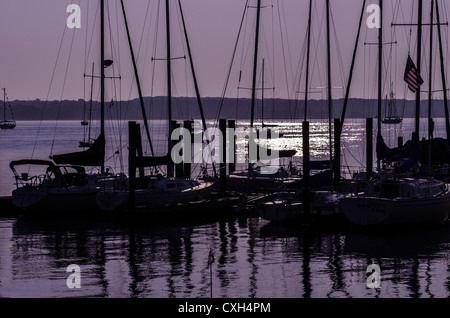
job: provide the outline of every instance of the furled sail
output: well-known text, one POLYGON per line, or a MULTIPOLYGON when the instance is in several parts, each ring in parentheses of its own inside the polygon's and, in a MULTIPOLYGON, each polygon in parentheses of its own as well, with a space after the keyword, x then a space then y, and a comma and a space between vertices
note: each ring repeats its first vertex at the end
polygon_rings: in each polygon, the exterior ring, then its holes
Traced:
POLYGON ((395 172, 400 173, 408 171, 414 167, 415 166, 416 166, 420 159, 420 143, 418 135, 415 131, 412 134, 410 150, 408 158, 401 164, 397 167, 396 166, 395 172))
POLYGON ((406 143, 404 147, 396 148, 389 148, 384 141, 383 137, 379 134, 378 133, 376 147, 377 160, 385 160, 389 163, 400 160, 408 155, 410 151, 410 147, 409 142, 406 143))
POLYGON ((85 151, 69 153, 65 154, 55 155, 50 158, 57 164, 66 164, 86 166, 101 166, 104 164, 105 150, 105 138, 103 134, 100 134, 91 147, 85 151))

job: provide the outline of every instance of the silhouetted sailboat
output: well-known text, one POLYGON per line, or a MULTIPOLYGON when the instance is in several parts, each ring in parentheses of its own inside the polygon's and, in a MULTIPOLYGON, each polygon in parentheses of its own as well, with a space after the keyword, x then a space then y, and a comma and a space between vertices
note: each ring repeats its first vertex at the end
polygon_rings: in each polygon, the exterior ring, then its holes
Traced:
MULTIPOLYGON (((203 182, 175 174, 174 163, 171 156, 172 150, 172 143, 171 136, 173 131, 172 112, 172 82, 170 38, 170 0, 165 1, 167 60, 166 58, 167 74, 168 141, 167 139, 168 152, 166 156, 158 157, 154 155, 152 150, 152 157, 143 157, 141 150, 141 139, 139 125, 129 123, 130 133, 130 140, 137 144, 129 147, 130 158, 135 157, 137 151, 138 157, 131 160, 136 160, 137 164, 133 165, 129 162, 130 169, 128 178, 125 183, 117 184, 101 189, 97 195, 97 204, 103 210, 107 211, 129 209, 136 209, 150 214, 172 212, 180 209, 185 211, 187 204, 202 200, 208 200, 214 188, 214 182, 203 182), (165 165, 167 169, 166 177, 156 171, 150 175, 144 175, 144 167, 156 167, 165 165), (138 179, 135 175, 137 166, 140 171, 138 179)), ((187 33, 180 0, 178 1, 190 63, 203 123, 205 123, 192 60, 187 33)), ((130 38, 128 38, 142 107, 143 102, 137 70, 130 38)), ((122 6, 125 22, 127 26, 125 11, 122 0, 122 6)), ((146 132, 150 143, 150 132, 146 126, 146 132)), ((143 110, 144 125, 146 121, 145 109, 143 110)))
POLYGON ((105 87, 104 83, 105 75, 104 40, 105 0, 100 0, 100 14, 101 38, 100 42, 101 60, 100 74, 101 82, 100 88, 101 94, 101 122, 100 133, 88 150, 50 156, 53 161, 28 159, 12 161, 10 167, 14 174, 17 188, 12 193, 12 201, 15 206, 31 211, 41 213, 66 213, 70 211, 91 211, 97 208, 96 195, 100 187, 105 187, 108 182, 116 182, 116 177, 123 178, 123 174, 116 176, 109 173, 107 168, 105 172, 105 126, 104 105, 105 87), (87 175, 85 167, 100 167, 100 173, 87 175), (31 167, 25 172, 19 173, 19 166, 31 167), (31 176, 29 171, 36 173, 31 176), (43 173, 41 167, 45 167, 43 173))
MULTIPOLYGON (((397 166, 392 170, 380 170, 379 175, 368 182, 366 191, 353 194, 340 199, 339 203, 342 212, 351 223, 364 226, 383 225, 415 224, 422 223, 438 223, 447 220, 450 212, 450 188, 448 184, 430 177, 426 178, 417 178, 419 170, 418 166, 421 159, 421 150, 419 138, 420 100, 420 86, 423 82, 420 73, 420 68, 416 67, 408 54, 408 59, 404 79, 408 84, 410 90, 416 94, 416 129, 412 134, 411 142, 407 149, 391 149, 384 143, 379 122, 376 149, 378 162, 386 158, 401 157, 397 162, 397 166), (409 170, 416 178, 405 178, 400 175, 409 170), (404 159, 403 152, 408 151, 408 157, 404 159)), ((419 0, 419 6, 418 15, 419 19, 418 40, 418 61, 420 61, 421 41, 422 0, 419 0)), ((381 114, 381 66, 378 73, 379 79, 379 93, 378 114, 381 114)), ((379 48, 383 45, 379 36, 379 48)), ((381 13, 382 15, 382 0, 380 0, 381 13)), ((431 12, 433 13, 433 0, 431 12)), ((381 64, 381 54, 379 58, 381 64)))
POLYGON ((382 121, 383 124, 398 124, 402 122, 403 118, 400 116, 396 115, 396 102, 394 98, 394 93, 392 88, 392 84, 391 82, 391 87, 390 98, 388 101, 387 113, 388 115, 383 118, 382 121))

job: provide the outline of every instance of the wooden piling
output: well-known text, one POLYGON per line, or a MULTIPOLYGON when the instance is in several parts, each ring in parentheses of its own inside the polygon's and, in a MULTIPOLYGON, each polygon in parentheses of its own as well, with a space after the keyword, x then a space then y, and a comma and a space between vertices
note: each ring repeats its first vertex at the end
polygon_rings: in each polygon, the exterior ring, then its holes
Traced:
POLYGON ((174 125, 176 125, 176 121, 171 120, 169 125, 168 145, 169 143, 168 150, 168 156, 167 173, 167 177, 174 177, 175 173, 175 169, 174 162, 173 162, 171 154, 173 146, 173 143, 171 139, 172 133, 174 129, 174 125))
POLYGON ((219 150, 220 152, 219 160, 220 160, 219 166, 220 174, 220 190, 225 192, 226 188, 226 161, 227 163, 226 156, 226 144, 227 140, 226 136, 227 120, 225 119, 219 119, 219 128, 221 135, 219 150))
MULTIPOLYGON (((186 151, 183 151, 184 155, 184 159, 183 176, 186 178, 190 178, 191 176, 191 162, 192 158, 186 158, 186 151)), ((189 146, 192 150, 193 137, 192 139, 193 126, 193 122, 190 120, 186 120, 183 124, 184 128, 189 131, 189 134, 191 137, 189 146)), ((187 146, 187 143, 185 143, 185 146, 187 146)))
POLYGON ((398 136, 398 147, 403 147, 403 137, 402 136, 398 136))
POLYGON ((230 136, 228 136, 229 144, 228 151, 229 155, 228 162, 228 172, 231 173, 235 171, 236 169, 236 138, 235 133, 236 125, 235 120, 228 120, 228 125, 230 136))
POLYGON ((135 207, 135 198, 136 176, 136 122, 132 121, 128 121, 129 135, 129 147, 128 164, 129 170, 128 168, 129 180, 129 201, 128 199, 129 206, 129 210, 133 210, 135 207))
POLYGON ((303 195, 303 210, 304 214, 309 215, 310 211, 310 161, 309 128, 309 121, 303 121, 302 123, 303 153, 303 185, 302 189, 303 195))
POLYGON ((371 178, 373 174, 373 118, 366 118, 366 163, 367 179, 371 178))
POLYGON ((340 120, 339 118, 335 118, 334 121, 334 155, 333 166, 334 174, 333 172, 334 177, 333 179, 334 183, 334 187, 335 191, 339 192, 340 190, 340 182, 341 177, 340 168, 341 164, 340 160, 341 152, 341 147, 340 138, 341 134, 340 129, 341 129, 340 120))
MULTIPOLYGON (((182 162, 180 163, 176 163, 175 166, 175 176, 178 178, 180 178, 184 176, 184 163, 182 162)), ((173 131, 174 131, 179 128, 180 128, 180 123, 175 122, 177 121, 172 121, 172 127, 173 131)), ((182 138, 182 136, 179 136, 178 142, 180 142, 182 138)), ((181 155, 183 155, 183 148, 181 151, 181 155)))

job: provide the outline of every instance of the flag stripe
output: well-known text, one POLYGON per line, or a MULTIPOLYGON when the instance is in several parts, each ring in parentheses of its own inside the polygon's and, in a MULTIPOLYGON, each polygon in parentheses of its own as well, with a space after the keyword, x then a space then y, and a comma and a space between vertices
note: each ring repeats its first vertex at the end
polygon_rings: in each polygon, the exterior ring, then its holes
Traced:
POLYGON ((404 79, 408 85, 408 87, 412 92, 416 92, 423 83, 424 82, 409 55, 408 58, 404 76, 404 79))

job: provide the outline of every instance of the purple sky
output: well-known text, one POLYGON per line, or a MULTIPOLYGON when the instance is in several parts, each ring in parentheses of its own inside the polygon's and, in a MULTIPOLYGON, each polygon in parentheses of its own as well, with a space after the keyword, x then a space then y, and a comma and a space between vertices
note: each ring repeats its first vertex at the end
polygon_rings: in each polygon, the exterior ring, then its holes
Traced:
MULTIPOLYGON (((2 50, 0 61, 0 87, 6 87, 10 99, 47 99, 70 99, 89 98, 90 82, 84 79, 82 74, 91 72, 92 63, 96 63, 96 71, 98 75, 99 45, 98 19, 92 24, 99 1, 89 0, 1 0, 0 5, 0 38, 2 50), (68 60, 73 30, 66 28, 66 8, 71 3, 81 4, 82 28, 75 31, 69 64, 68 60), (64 38, 52 85, 51 78, 64 29, 64 38), (88 34, 88 43, 93 33, 91 51, 86 50, 86 30, 88 34)), ((262 25, 258 77, 258 85, 262 85, 261 68, 263 57, 265 61, 265 87, 275 87, 274 97, 303 97, 304 85, 304 50, 309 0, 261 0, 265 7, 262 11, 262 25)), ((244 0, 182 0, 201 93, 204 96, 221 96, 245 2, 244 0)), ((166 95, 165 61, 152 62, 151 57, 165 58, 164 1, 133 0, 125 2, 135 53, 141 47, 138 62, 144 96, 166 95), (155 51, 156 22, 160 2, 158 40, 155 51)), ((409 27, 390 28, 394 13, 396 22, 411 23, 411 4, 417 5, 417 1, 409 0, 386 1, 384 32, 385 42, 393 38, 398 41, 391 54, 390 46, 385 46, 384 53, 385 60, 384 95, 388 93, 391 80, 398 98, 414 98, 414 94, 407 92, 402 79, 408 48, 415 61, 416 51, 415 27, 409 40, 409 27)), ((343 87, 347 80, 362 2, 361 0, 331 0, 331 9, 335 28, 332 32, 332 86, 343 87)), ((115 10, 121 5, 119 0, 109 0, 109 10, 113 41, 113 51, 107 34, 106 57, 115 60, 114 67, 107 70, 106 76, 121 75, 122 81, 107 81, 107 98, 125 99, 137 97, 136 86, 132 84, 133 77, 132 66, 124 31, 122 13, 115 10)), ((326 91, 320 87, 326 86, 326 66, 324 1, 314 0, 313 27, 310 82, 315 92, 311 98, 326 98, 326 91)), ((238 47, 227 93, 228 97, 250 97, 249 91, 241 90, 237 92, 239 70, 242 70, 241 87, 251 87, 255 9, 249 8, 241 41, 238 47)), ((360 45, 351 97, 376 97, 376 88, 377 46, 360 45)), ((186 61, 173 60, 174 96, 194 95, 191 82, 186 82, 190 75, 186 61)), ((180 39, 181 30, 176 0, 172 0, 172 58, 188 54, 180 39)), ((369 16, 365 13, 360 43, 377 41, 378 30, 366 28, 365 20, 369 16)), ((428 64, 429 27, 425 27, 423 38, 423 64, 428 64)), ((424 0, 424 24, 429 22, 430 2, 424 0)), ((444 26, 443 31, 446 58, 448 63, 448 28, 444 26)), ((441 1, 441 21, 447 21, 447 6, 441 1)), ((434 67, 438 88, 440 84, 439 66, 436 62, 434 67)), ((337 88, 332 91, 336 98, 342 97, 345 90, 337 88)), ((428 65, 424 65, 422 75, 428 85, 428 65)), ((94 100, 98 95, 98 83, 94 83, 94 100)), ((256 0, 250 0, 251 7, 256 4, 256 0)), ((436 92, 435 97, 439 98, 443 95, 436 92)), ((367 5, 379 1, 367 1, 367 5)), ((433 58, 437 61, 437 49, 433 58)))

